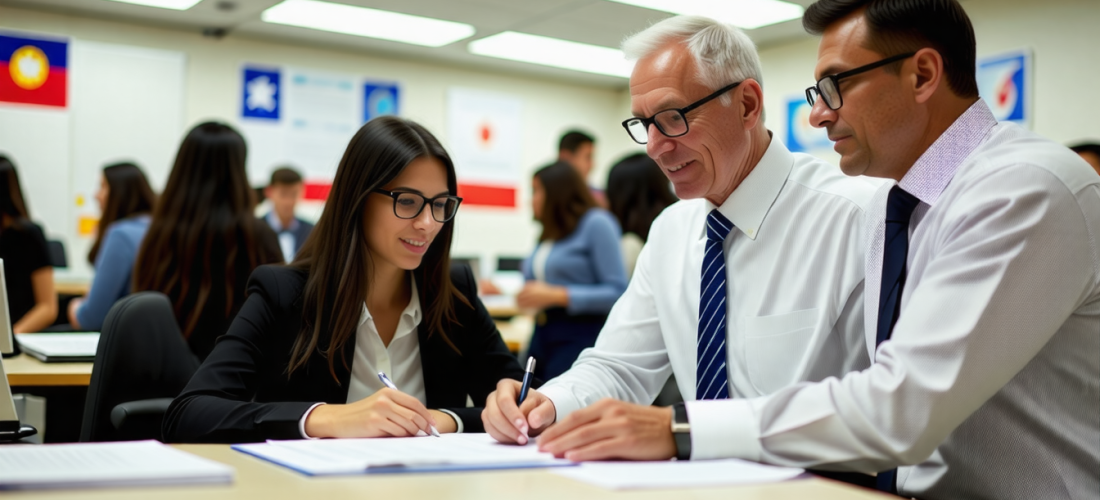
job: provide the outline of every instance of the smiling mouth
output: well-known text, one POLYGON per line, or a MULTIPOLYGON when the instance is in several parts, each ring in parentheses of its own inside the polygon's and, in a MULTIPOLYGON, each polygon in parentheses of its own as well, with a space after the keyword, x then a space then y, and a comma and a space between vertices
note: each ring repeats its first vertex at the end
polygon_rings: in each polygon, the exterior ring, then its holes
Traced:
POLYGON ((690 161, 683 163, 669 167, 666 169, 670 172, 676 172, 684 168, 690 161))
POLYGON ((398 238, 402 241, 410 245, 417 247, 422 247, 426 245, 428 241, 419 241, 411 240, 403 238, 398 238))

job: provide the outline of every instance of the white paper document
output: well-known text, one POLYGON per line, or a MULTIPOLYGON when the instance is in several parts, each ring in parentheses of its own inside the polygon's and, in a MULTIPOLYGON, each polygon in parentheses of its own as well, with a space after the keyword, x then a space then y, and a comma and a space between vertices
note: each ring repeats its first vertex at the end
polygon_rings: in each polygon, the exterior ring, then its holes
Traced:
POLYGON ((487 434, 445 434, 441 437, 426 437, 268 441, 264 443, 233 445, 234 449, 310 475, 325 475, 494 469, 545 467, 574 464, 566 460, 556 459, 550 454, 539 452, 535 445, 521 446, 500 444, 487 434))
POLYGON ((794 478, 803 473, 804 469, 771 466, 737 459, 720 460, 643 462, 587 462, 575 467, 554 470, 557 474, 576 480, 613 490, 727 486, 732 485, 777 482, 794 478))
POLYGON ((77 332, 75 333, 28 333, 16 335, 16 339, 26 353, 44 362, 69 361, 80 361, 89 362, 93 361, 97 350, 100 334, 95 332, 77 332))
POLYGON ((51 445, 14 445, 0 447, 0 490, 59 488, 72 488, 182 484, 232 483, 234 472, 232 467, 181 451, 155 441, 132 442, 63 444, 51 445))

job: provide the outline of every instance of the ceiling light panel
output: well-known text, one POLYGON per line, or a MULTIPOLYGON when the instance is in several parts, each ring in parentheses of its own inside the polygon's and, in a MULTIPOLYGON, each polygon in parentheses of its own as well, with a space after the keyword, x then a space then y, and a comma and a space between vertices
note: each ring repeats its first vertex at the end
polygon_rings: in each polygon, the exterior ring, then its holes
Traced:
POLYGON ((201 1, 202 0, 111 0, 116 2, 154 7, 175 10, 187 10, 201 1))
POLYGON ((744 29, 752 29, 800 18, 804 10, 802 6, 793 3, 777 0, 608 0, 614 2, 683 15, 701 15, 732 24, 744 29))
POLYGON ((626 60, 622 52, 618 49, 511 31, 507 31, 468 43, 468 51, 474 54, 579 71, 628 78, 632 70, 634 64, 626 60))
POLYGON ((263 11, 261 18, 264 22, 301 27, 351 35, 381 39, 429 47, 440 47, 472 36, 476 30, 472 25, 387 11, 314 0, 287 0, 263 11))

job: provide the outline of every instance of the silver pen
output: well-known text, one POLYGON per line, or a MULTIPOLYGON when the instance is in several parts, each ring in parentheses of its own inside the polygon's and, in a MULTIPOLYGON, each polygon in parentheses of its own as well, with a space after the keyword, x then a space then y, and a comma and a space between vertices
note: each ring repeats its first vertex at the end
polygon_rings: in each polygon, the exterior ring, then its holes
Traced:
MULTIPOLYGON (((378 377, 383 384, 387 387, 393 390, 400 392, 399 390, 386 374, 383 372, 378 372, 378 377)), ((429 428, 432 436, 440 437, 440 434, 434 425, 429 424, 429 428)))

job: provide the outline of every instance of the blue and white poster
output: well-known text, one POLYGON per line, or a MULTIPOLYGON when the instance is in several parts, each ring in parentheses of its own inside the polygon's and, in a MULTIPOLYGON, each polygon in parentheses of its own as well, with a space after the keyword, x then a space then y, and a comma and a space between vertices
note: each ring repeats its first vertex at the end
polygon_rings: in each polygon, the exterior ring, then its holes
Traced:
POLYGON ((399 115, 399 89, 396 83, 382 83, 368 82, 364 84, 364 110, 363 121, 366 122, 378 116, 391 115, 399 115))
POLYGON ((242 118, 252 118, 278 121, 280 114, 280 72, 276 70, 245 67, 243 71, 243 90, 241 114, 242 118))
POLYGON ((824 128, 816 128, 810 125, 810 117, 811 108, 804 96, 796 96, 788 99, 786 104, 787 120, 787 127, 786 144, 791 152, 811 152, 830 149, 832 145, 824 128))
POLYGON ((1031 55, 1029 51, 1018 51, 979 59, 977 66, 977 83, 980 96, 985 100, 997 120, 1015 122, 1026 126, 1030 118, 1029 113, 1031 94, 1030 74, 1031 70, 1031 55))

